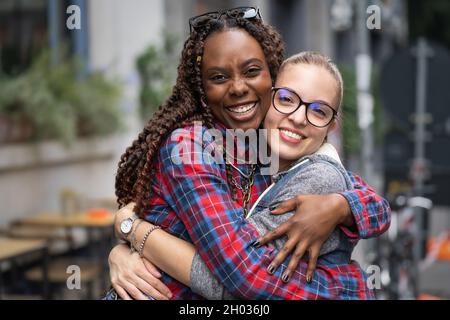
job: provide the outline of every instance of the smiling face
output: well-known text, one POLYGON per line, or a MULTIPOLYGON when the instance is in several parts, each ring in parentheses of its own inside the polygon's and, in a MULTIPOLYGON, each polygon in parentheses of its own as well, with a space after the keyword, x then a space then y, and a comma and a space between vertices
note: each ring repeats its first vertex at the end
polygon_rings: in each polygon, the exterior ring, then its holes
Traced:
POLYGON ((203 86, 207 101, 213 115, 228 128, 253 129, 258 128, 270 104, 270 89, 272 84, 269 70, 263 50, 257 41, 245 31, 240 29, 229 29, 211 34, 205 41, 201 69, 203 86))
MULTIPOLYGON (((272 151, 279 156, 280 169, 285 170, 294 162, 302 157, 316 152, 323 143, 328 132, 334 128, 335 124, 335 119, 327 126, 322 128, 316 127, 307 122, 305 111, 305 106, 303 105, 292 114, 286 115, 279 112, 271 105, 264 121, 264 126, 268 131, 268 143, 272 151)), ((333 77, 324 67, 307 64, 287 64, 279 74, 276 83, 276 87, 286 87, 297 93, 304 102, 322 101, 334 108, 337 112, 338 99, 339 93, 337 81, 333 77)))

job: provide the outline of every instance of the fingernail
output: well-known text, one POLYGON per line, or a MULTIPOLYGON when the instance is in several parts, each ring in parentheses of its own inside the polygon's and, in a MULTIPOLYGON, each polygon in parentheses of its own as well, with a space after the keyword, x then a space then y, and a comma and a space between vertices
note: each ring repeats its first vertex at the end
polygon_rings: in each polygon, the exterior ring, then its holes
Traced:
POLYGON ((277 207, 277 205, 271 205, 270 207, 269 205, 269 210, 272 211, 274 211, 277 207))
POLYGON ((259 247, 260 246, 260 242, 258 239, 254 241, 251 245, 255 247, 259 247))
POLYGON ((282 280, 285 282, 288 282, 290 278, 290 275, 289 274, 285 274, 282 276, 282 280))
POLYGON ((307 276, 307 279, 306 279, 308 283, 310 283, 312 279, 311 280, 311 276, 307 276))
POLYGON ((275 266, 271 264, 271 265, 268 266, 267 270, 269 274, 273 274, 275 267, 275 266))
POLYGON ((170 300, 173 296, 172 293, 169 292, 167 295, 167 296, 170 300))

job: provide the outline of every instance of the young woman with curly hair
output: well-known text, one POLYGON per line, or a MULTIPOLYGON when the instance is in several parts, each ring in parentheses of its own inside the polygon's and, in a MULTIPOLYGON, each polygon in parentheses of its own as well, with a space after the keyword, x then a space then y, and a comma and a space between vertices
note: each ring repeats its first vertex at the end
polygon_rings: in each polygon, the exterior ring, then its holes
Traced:
MULTIPOLYGON (((353 238, 376 236, 385 230, 389 223, 389 208, 386 201, 378 196, 357 177, 351 176, 355 190, 327 195, 303 195, 283 203, 277 209, 279 213, 297 208, 297 213, 267 236, 261 238, 255 227, 246 221, 245 214, 270 183, 270 176, 262 175, 258 166, 233 162, 205 162, 199 163, 173 162, 173 155, 180 145, 180 140, 171 139, 176 135, 195 149, 186 151, 193 154, 197 148, 214 141, 197 141, 194 120, 202 123, 202 133, 213 127, 225 136, 227 128, 258 129, 270 105, 271 88, 283 58, 283 44, 278 33, 260 19, 258 10, 251 8, 238 8, 219 13, 211 13, 190 19, 191 33, 184 45, 176 84, 170 97, 160 108, 121 158, 116 179, 116 192, 121 209, 117 214, 116 229, 119 235, 139 251, 140 255, 151 258, 150 242, 172 235, 180 238, 178 247, 171 249, 173 258, 180 263, 191 262, 183 249, 192 242, 208 268, 234 297, 260 299, 267 298, 280 299, 309 298, 313 287, 308 288, 322 244, 339 224, 353 238), (289 239, 278 255, 273 247, 251 245, 268 241, 286 234, 289 239), (295 271, 303 276, 289 279, 289 288, 279 280, 284 273, 295 271), (294 253, 287 266, 282 262, 293 249, 294 253), (309 262, 299 261, 306 251, 310 256, 309 262), (133 209, 140 219, 129 218, 133 209), (164 229, 155 231, 156 224, 164 229)), ((135 253, 130 254, 125 245, 118 245, 110 253, 111 281, 118 294, 123 298, 190 299, 202 298, 186 286, 168 275, 177 275, 170 264, 158 266, 166 272, 159 274, 150 263, 135 253)), ((331 275, 322 272, 318 278, 324 297, 329 296, 331 275)), ((189 279, 189 271, 180 278, 189 279)))

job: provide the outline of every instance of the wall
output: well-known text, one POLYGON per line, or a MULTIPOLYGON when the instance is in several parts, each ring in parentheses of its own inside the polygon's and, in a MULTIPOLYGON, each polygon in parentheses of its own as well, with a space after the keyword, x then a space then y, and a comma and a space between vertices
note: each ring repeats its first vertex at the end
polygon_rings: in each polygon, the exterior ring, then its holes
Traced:
POLYGON ((135 58, 150 43, 159 41, 160 33, 165 22, 164 0, 131 0, 127 1, 113 0, 87 1, 90 66, 96 70, 102 70, 112 77, 118 78, 123 84, 123 100, 121 104, 129 129, 123 134, 113 137, 77 142, 71 149, 67 149, 55 142, 48 142, 36 145, 17 145, 0 148, 0 202, 1 206, 0 225, 5 224, 16 218, 22 217, 45 211, 54 211, 59 209, 59 192, 64 188, 69 187, 80 193, 93 197, 114 197, 114 177, 119 157, 137 134, 141 127, 136 115, 139 80, 134 65, 135 58))

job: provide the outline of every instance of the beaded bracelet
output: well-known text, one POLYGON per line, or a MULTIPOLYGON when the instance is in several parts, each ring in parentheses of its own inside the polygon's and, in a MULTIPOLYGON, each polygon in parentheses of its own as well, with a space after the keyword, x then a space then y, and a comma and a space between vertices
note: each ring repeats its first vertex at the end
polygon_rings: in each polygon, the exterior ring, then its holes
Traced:
POLYGON ((135 227, 133 229, 130 239, 130 253, 134 253, 136 251, 137 243, 136 235, 138 228, 143 221, 144 223, 144 220, 142 219, 137 219, 139 220, 135 227))
POLYGON ((143 256, 143 251, 145 243, 148 237, 153 231, 157 229, 161 229, 161 227, 157 225, 155 225, 149 229, 144 236, 139 248, 138 252, 140 257, 142 258, 143 256))

